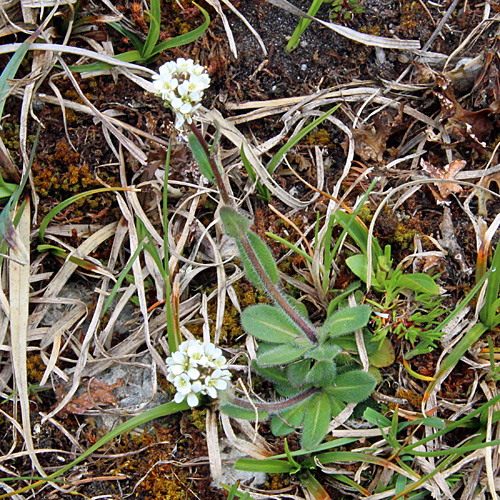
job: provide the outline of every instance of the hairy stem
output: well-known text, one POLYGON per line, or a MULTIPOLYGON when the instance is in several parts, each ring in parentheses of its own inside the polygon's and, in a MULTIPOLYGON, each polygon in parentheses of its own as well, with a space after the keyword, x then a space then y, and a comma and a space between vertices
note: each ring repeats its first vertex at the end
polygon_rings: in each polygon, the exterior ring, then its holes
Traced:
POLYGON ((246 409, 255 409, 268 412, 269 413, 276 413, 285 410, 302 402, 317 392, 318 392, 318 388, 311 387, 303 392, 286 400, 278 402, 260 402, 250 401, 240 398, 231 398, 231 403, 246 409))
POLYGON ((232 206, 230 198, 225 186, 220 172, 213 157, 210 153, 208 145, 206 141, 200 131, 192 121, 189 125, 191 130, 201 144, 208 159, 217 185, 223 201, 228 205, 232 206))
POLYGON ((311 342, 316 343, 318 342, 318 337, 316 331, 291 305, 281 293, 276 285, 270 279, 254 251, 249 240, 246 235, 240 237, 240 241, 243 248, 260 279, 264 287, 271 297, 303 332, 308 337, 311 342))

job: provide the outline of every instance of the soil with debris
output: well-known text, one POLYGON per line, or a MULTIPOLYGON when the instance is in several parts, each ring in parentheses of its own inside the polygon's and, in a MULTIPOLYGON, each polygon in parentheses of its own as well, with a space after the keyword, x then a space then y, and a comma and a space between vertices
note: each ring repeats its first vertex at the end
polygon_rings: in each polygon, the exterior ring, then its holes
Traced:
MULTIPOLYGON (((200 1, 212 19, 209 30, 194 43, 166 51, 148 66, 155 70, 166 61, 180 57, 192 57, 208 68, 212 82, 203 104, 234 120, 241 132, 258 145, 277 135, 284 125, 281 111, 253 120, 245 117, 253 109, 244 103, 305 96, 330 89, 379 88, 379 97, 397 98, 397 106, 384 106, 367 98, 346 100, 334 115, 351 129, 355 142, 355 159, 340 194, 355 185, 344 201, 349 207, 377 176, 381 185, 368 198, 372 212, 384 200, 380 194, 420 176, 441 178, 446 184, 428 184, 406 198, 395 211, 382 211, 374 231, 381 244, 390 244, 395 264, 414 252, 415 235, 422 235, 422 251, 435 251, 435 241, 450 257, 436 262, 440 285, 447 293, 444 304, 452 309, 473 286, 477 250, 474 227, 462 207, 475 184, 458 186, 459 174, 498 164, 500 68, 497 24, 486 24, 472 40, 467 38, 482 21, 484 2, 459 2, 427 51, 448 56, 460 47, 458 56, 447 63, 442 56, 424 60, 407 52, 364 46, 313 22, 302 36, 298 48, 289 54, 285 49, 299 19, 264 0, 231 1, 262 39, 267 54, 244 22, 222 3, 237 53, 232 53, 224 24, 210 2, 200 1), (418 140, 428 135, 423 163, 410 157, 399 164, 395 160, 415 152, 418 140), (433 131, 419 115, 443 124, 444 136, 432 136, 433 131), (366 180, 356 185, 357 178, 367 171, 366 180)), ((74 73, 80 93, 57 67, 38 89, 33 111, 42 126, 32 170, 32 187, 38 198, 37 225, 60 202, 79 193, 105 186, 137 185, 156 180, 164 165, 168 140, 175 135, 171 114, 155 95, 147 94, 129 79, 114 74, 84 78, 74 73), (147 158, 146 167, 125 151, 126 171, 120 170, 118 141, 105 137, 102 125, 94 116, 62 107, 44 96, 53 96, 54 84, 63 98, 82 105, 87 102, 124 122, 163 140, 163 144, 135 136, 147 158)), ((126 433, 64 477, 75 491, 38 492, 45 498, 56 500, 75 496, 143 499, 226 498, 226 493, 211 484, 205 429, 206 410, 196 410, 158 420, 143 432, 126 433)), ((40 464, 51 473, 107 433, 98 415, 105 411, 121 422, 124 418, 112 410, 126 395, 131 380, 99 372, 94 383, 90 377, 65 410, 54 417, 60 424, 40 423, 40 414, 53 411, 68 389, 61 379, 58 386, 31 393, 33 425, 37 430, 35 448, 65 450, 60 454, 40 454, 40 464), (67 435, 78 436, 78 446, 67 435)), ((359 0, 365 11, 344 22, 348 27, 370 35, 420 41, 424 48, 452 2, 359 0)), ((294 168, 310 186, 319 184, 314 160, 318 146, 325 153, 323 191, 331 193, 343 172, 348 150, 345 133, 326 120, 287 155, 288 165, 282 164, 274 175, 280 187, 298 198, 311 196, 311 190, 290 172, 294 168)), ((61 230, 50 233, 52 243, 77 248, 90 234, 86 228, 102 226, 123 220, 115 194, 107 192, 81 198, 56 215, 52 224, 61 230)), ((254 214, 254 229, 267 240, 277 258, 286 257, 281 269, 308 280, 302 258, 287 255, 287 248, 266 237, 268 231, 285 238, 291 230, 254 191, 247 201, 254 214)), ((173 146, 169 177, 173 181, 172 212, 190 198, 202 181, 188 147, 181 137, 173 146)), ((130 40, 109 26, 86 18, 109 13, 105 5, 83 1, 76 17, 93 28, 71 41, 74 46, 87 48, 93 43, 110 41, 115 54, 134 49, 130 40)), ((165 0, 161 39, 174 37, 203 24, 203 15, 188 1, 165 0)), ((22 164, 18 141, 21 100, 8 98, 0 134, 16 165, 22 164)), ((474 369, 461 362, 442 387, 441 398, 463 402, 474 379, 474 369)), ((293 211, 277 198, 270 203, 301 228, 309 227, 329 202, 323 193, 306 209, 293 211)), ((235 306, 229 301, 221 343, 227 357, 241 352, 241 330, 235 306)), ((100 358, 103 350, 118 346, 142 320, 133 306, 122 328, 116 328, 104 347, 92 339, 91 357, 100 358)), ((119 0, 113 4, 142 36, 147 34, 147 14, 142 3, 119 0)), ((85 307, 90 318, 97 301, 99 281, 92 268, 78 270, 77 283, 85 283, 85 307)), ((500 211, 500 199, 482 194, 471 199, 467 209, 481 213, 488 226, 500 211)), ((270 475, 259 491, 279 490, 279 494, 304 495, 293 476, 270 475)), ((218 282, 215 270, 207 269, 193 278, 182 300, 202 292, 211 293, 218 282)), ((28 358, 29 384, 38 384, 42 379, 50 350, 39 355, 40 336, 28 358)), ((33 242, 33 259, 39 259, 36 274, 58 272, 65 257, 39 252, 33 242)), ((425 378, 434 375, 439 349, 411 360, 411 369, 425 378)), ((0 420, 0 449, 3 455, 22 449, 22 438, 13 444, 11 423, 3 416, 0 420)), ((400 380, 401 356, 410 346, 394 336, 396 363, 382 371, 387 382, 400 380)), ((241 198, 250 187, 243 167, 231 173, 233 193, 241 198)), ((207 193, 195 216, 206 226, 212 221, 216 204, 207 193)), ((267 300, 243 280, 235 289, 244 304, 267 300)), ((57 366, 59 370, 75 369, 75 349, 63 344, 57 366)), ((324 476, 322 483, 333 500, 356 494, 324 476)), ((138 198, 146 213, 154 210, 158 201, 155 189, 145 188, 138 198)), ((413 378, 405 389, 416 397, 404 409, 418 411, 418 396, 424 393, 422 381, 413 378)), ((107 263, 112 251, 112 240, 107 240, 92 251, 90 258, 107 263)), ((137 388, 145 384, 148 361, 141 357, 122 360, 137 365, 137 388)), ((29 476, 32 462, 25 457, 9 463, 12 473, 29 476)), ((201 230, 192 226, 185 244, 184 256, 197 248, 201 230)), ((282 453, 283 441, 274 437, 265 421, 258 432, 282 453)), ((333 288, 342 290, 354 277, 343 264, 333 288)), ((321 320, 326 312, 313 300, 305 302, 313 319, 321 320)), ((64 7, 53 29, 60 38, 70 11, 64 7)), ((481 181, 483 186, 499 192, 500 178, 492 174, 481 181)), ((227 165, 234 157, 233 145, 223 138, 221 145, 227 165)), ((293 129, 262 157, 265 164, 293 133, 293 129)), ((79 346, 84 340, 86 323, 81 323, 71 341, 79 346)), ((41 295, 50 281, 42 278, 32 284, 34 295, 41 295)), ((150 282, 146 305, 154 310, 158 299, 150 282)), ((28 144, 34 141, 38 121, 29 120, 28 144)), ((190 331, 202 335, 201 316, 195 315, 190 331)), ((159 372, 159 393, 170 394, 172 390, 159 372)), ((329 22, 330 4, 324 3, 317 16, 329 22)), ((388 382, 377 389, 386 396, 397 396, 388 382)), ((293 0, 294 5, 307 12, 310 0, 293 0)), ((8 415, 16 414, 11 400, 1 408, 8 415)), ((298 437, 292 434, 288 442, 292 449, 300 447, 298 437)), ((67 65, 77 64, 77 56, 62 55, 67 65)), ((489 2, 492 15, 500 11, 500 2, 489 2)), ((30 58, 19 69, 24 75, 30 71, 30 58)), ((209 260, 211 248, 202 245, 201 250, 209 260)), ((0 55, 0 67, 5 65, 9 57, 0 55)), ((137 351, 147 351, 143 340, 137 351)), ((2 364, 8 360, 1 350, 2 364)), ((270 391, 264 381, 261 390, 270 391)))

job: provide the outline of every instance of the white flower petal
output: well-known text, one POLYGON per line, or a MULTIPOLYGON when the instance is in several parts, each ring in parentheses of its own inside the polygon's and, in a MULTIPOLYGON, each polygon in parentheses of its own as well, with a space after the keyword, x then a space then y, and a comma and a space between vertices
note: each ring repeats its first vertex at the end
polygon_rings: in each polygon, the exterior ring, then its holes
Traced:
POLYGON ((180 403, 184 400, 185 396, 185 394, 182 394, 178 392, 178 393, 175 394, 174 399, 175 403, 180 403))
POLYGON ((189 368, 187 371, 187 375, 191 378, 189 379, 195 380, 199 378, 200 376, 200 371, 195 368, 189 368))
POLYGON ((187 397, 187 402, 190 407, 195 407, 198 405, 199 401, 198 396, 194 393, 190 393, 187 397))
POLYGON ((201 392, 203 388, 203 387, 202 383, 198 380, 191 385, 192 392, 197 393, 201 392))

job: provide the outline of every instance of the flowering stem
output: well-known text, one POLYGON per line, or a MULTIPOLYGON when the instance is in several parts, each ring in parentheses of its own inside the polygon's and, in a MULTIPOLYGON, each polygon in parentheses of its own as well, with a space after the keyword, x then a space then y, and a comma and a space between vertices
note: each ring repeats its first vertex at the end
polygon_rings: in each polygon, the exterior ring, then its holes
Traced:
POLYGON ((236 405, 248 409, 255 409, 268 412, 269 413, 275 413, 283 411, 304 401, 317 392, 318 392, 318 388, 312 387, 303 392, 286 400, 278 402, 260 402, 250 401, 240 398, 233 398, 229 401, 236 405))
POLYGON ((193 133, 196 137, 203 148, 206 155, 209 161, 217 185, 222 198, 225 204, 232 206, 230 197, 227 191, 220 172, 213 157, 210 153, 208 145, 206 141, 200 131, 192 121, 189 125, 193 133))
POLYGON ((292 306, 286 299, 275 284, 272 282, 254 251, 252 246, 247 236, 245 235, 241 235, 240 240, 242 246, 264 287, 271 297, 304 333, 312 343, 318 343, 318 337, 314 327, 309 324, 292 306))

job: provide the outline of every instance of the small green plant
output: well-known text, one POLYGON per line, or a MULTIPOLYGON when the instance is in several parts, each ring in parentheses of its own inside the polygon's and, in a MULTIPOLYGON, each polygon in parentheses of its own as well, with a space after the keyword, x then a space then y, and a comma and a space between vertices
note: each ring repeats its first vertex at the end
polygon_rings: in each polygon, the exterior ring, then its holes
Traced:
POLYGON ((439 287, 434 278, 424 273, 404 273, 401 267, 394 268, 390 245, 386 245, 383 250, 375 237, 371 242, 373 261, 370 270, 368 256, 368 230, 353 214, 337 211, 334 217, 360 247, 362 253, 351 256, 346 259, 346 264, 356 276, 366 283, 370 273, 372 289, 381 296, 381 301, 367 300, 374 307, 375 321, 375 337, 380 340, 384 339, 390 331, 395 333, 399 338, 403 337, 413 344, 419 338, 430 340, 429 346, 434 346, 433 342, 439 338, 442 332, 435 332, 431 327, 438 324, 437 319, 447 312, 441 305, 442 299, 439 295, 439 287), (408 311, 405 298, 413 292, 412 309, 408 311))
POLYGON ((331 7, 329 15, 330 19, 344 23, 349 22, 355 15, 365 13, 364 8, 360 4, 358 0, 331 0, 331 7))

